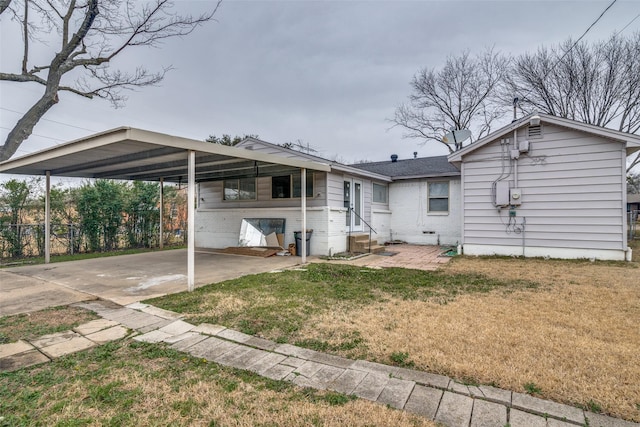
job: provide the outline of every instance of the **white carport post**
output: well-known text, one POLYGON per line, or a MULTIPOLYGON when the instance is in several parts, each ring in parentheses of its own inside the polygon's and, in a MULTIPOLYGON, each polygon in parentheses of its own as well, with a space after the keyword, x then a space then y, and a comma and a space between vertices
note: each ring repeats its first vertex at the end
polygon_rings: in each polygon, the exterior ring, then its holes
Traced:
POLYGON ((190 292, 194 290, 195 278, 195 197, 195 151, 189 149, 188 154, 188 195, 187 199, 188 211, 188 257, 187 261, 188 291, 190 292))
POLYGON ((51 174, 49 170, 46 171, 45 186, 45 219, 44 242, 45 260, 45 264, 50 263, 50 180, 51 174))
POLYGON ((163 219, 164 207, 164 190, 163 186, 164 180, 161 176, 160 180, 159 208, 159 248, 163 250, 163 225, 164 217, 163 219))
POLYGON ((306 200, 307 196, 306 191, 306 168, 301 168, 301 209, 302 219, 301 242, 301 260, 302 264, 306 264, 306 248, 307 244, 306 239, 306 200))

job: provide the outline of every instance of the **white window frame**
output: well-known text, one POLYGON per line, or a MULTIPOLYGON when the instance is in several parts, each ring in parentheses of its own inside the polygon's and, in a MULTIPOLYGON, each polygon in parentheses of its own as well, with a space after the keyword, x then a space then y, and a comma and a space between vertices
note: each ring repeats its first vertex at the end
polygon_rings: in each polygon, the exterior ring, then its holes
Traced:
POLYGON ((448 215, 451 209, 450 204, 450 196, 451 190, 450 181, 427 181, 427 211, 429 214, 440 215, 448 215), (432 199, 437 200, 442 200, 446 198, 441 196, 437 196, 431 197, 431 184, 447 184, 447 197, 446 195, 447 205, 447 210, 431 210, 431 203, 430 203, 432 199))
POLYGON ((388 185, 377 183, 373 182, 375 183, 372 183, 372 201, 373 203, 382 204, 388 204, 388 185), (384 201, 376 201, 375 199, 376 191, 376 186, 380 187, 384 189, 384 201))

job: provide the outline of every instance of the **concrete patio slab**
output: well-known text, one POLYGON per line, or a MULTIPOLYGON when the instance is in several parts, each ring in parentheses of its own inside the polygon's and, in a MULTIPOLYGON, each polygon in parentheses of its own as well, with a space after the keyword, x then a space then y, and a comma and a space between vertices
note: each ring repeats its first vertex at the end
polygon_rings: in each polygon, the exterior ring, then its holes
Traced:
POLYGON ((165 342, 172 339, 175 340, 171 345, 171 349, 172 348, 179 351, 189 352, 191 347, 203 341, 209 337, 199 333, 191 332, 187 333, 179 336, 166 338, 165 342), (187 337, 182 338, 185 334, 187 337))
POLYGON ((50 307, 63 306, 82 301, 95 300, 95 296, 82 291, 69 288, 61 284, 33 277, 17 268, 0 270, 0 316, 8 316, 42 310, 50 307))
POLYGON ((154 330, 138 336, 132 338, 136 341, 150 343, 157 343, 162 341, 169 337, 174 336, 173 335, 158 331, 159 330, 154 330))
POLYGON ((447 388, 451 380, 450 378, 442 375, 435 374, 403 368, 398 368, 393 375, 398 378, 416 382, 416 383, 433 387, 443 388, 441 389, 447 388))
POLYGON ((286 359, 286 356, 273 353, 269 353, 263 358, 247 365, 246 369, 250 370, 259 374, 264 372, 277 365, 285 359, 286 359))
MULTIPOLYGON (((67 305, 74 302, 99 298, 125 305, 152 298, 187 290, 187 252, 186 248, 56 263, 7 268, 0 271, 0 316, 32 311, 59 305, 67 305)), ((296 257, 273 257, 265 258, 224 254, 207 251, 197 251, 195 255, 195 287, 239 277, 248 273, 253 274, 295 266, 301 260, 296 257)))
POLYGON ((328 386, 328 388, 347 395, 351 395, 355 389, 362 381, 366 377, 367 373, 360 371, 349 369, 345 369, 343 373, 331 383, 328 386))

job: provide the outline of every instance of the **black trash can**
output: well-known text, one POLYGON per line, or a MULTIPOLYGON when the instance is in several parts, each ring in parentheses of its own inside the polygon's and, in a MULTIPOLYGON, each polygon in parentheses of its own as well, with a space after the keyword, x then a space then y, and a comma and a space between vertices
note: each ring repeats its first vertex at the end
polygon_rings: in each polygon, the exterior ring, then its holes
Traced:
MULTIPOLYGON (((294 235, 296 247, 296 255, 298 256, 302 256, 302 232, 300 231, 294 231, 294 235)), ((306 256, 309 256, 310 252, 310 241, 311 235, 313 231, 312 229, 307 229, 306 232, 306 256)))

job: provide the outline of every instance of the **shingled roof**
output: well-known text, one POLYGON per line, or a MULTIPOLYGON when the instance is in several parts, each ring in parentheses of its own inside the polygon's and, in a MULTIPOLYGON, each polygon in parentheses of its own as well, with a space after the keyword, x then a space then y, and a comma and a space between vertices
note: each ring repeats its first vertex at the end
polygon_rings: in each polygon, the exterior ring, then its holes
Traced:
POLYGON ((355 164, 351 165, 352 167, 388 176, 395 180, 421 178, 446 177, 460 176, 460 171, 447 160, 447 155, 443 156, 438 156, 398 160, 394 162, 390 160, 389 161, 355 164))

